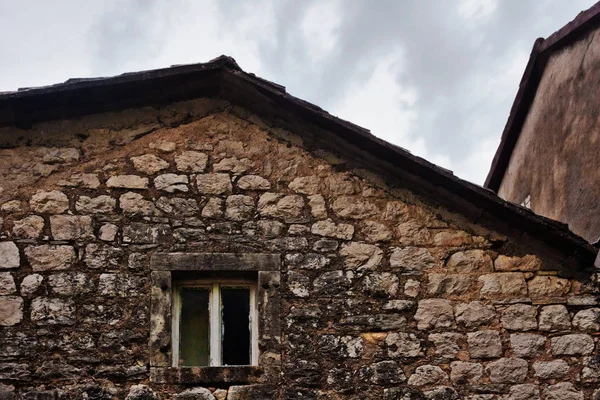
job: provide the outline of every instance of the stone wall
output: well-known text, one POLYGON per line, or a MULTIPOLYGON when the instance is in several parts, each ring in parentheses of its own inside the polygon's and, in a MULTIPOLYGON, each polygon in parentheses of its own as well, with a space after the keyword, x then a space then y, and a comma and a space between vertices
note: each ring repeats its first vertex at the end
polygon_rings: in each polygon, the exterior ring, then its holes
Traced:
POLYGON ((393 187, 360 171, 348 171, 329 154, 318 156, 303 149, 301 140, 288 132, 268 131, 262 122, 221 103, 202 101, 178 104, 159 110, 146 109, 38 125, 26 131, 4 129, 2 142, 13 148, 2 150, 0 266, 0 399, 367 399, 463 399, 478 400, 591 399, 600 379, 599 338, 600 314, 591 272, 574 273, 561 264, 561 258, 546 249, 471 223, 404 188, 393 187), (150 257, 159 252, 220 253, 275 253, 281 256, 281 354, 266 362, 280 363, 282 374, 262 377, 250 385, 211 384, 202 386, 152 383, 149 363, 150 305, 150 257))

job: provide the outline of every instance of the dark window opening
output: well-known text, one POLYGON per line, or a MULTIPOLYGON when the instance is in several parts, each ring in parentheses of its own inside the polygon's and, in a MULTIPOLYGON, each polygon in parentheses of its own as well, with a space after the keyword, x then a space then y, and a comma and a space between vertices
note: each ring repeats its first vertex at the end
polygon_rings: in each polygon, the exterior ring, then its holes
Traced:
POLYGON ((250 310, 250 288, 231 288, 223 287, 221 290, 222 312, 222 355, 223 365, 250 365, 251 343, 250 310))

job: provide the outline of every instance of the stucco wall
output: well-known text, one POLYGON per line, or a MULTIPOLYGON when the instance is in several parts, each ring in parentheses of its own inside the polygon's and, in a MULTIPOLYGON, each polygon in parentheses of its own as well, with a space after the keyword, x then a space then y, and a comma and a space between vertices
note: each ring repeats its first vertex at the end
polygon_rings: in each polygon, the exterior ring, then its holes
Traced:
POLYGON ((555 53, 549 60, 537 91, 536 97, 529 112, 498 193, 502 198, 520 204, 527 195, 531 195, 531 209, 539 214, 568 223, 571 230, 593 243, 600 238, 600 97, 597 92, 600 87, 600 34, 597 29, 578 42, 555 53))
POLYGON ((597 355, 600 312, 590 270, 576 278, 544 246, 528 247, 521 236, 514 238, 478 226, 476 233, 462 216, 437 208, 407 188, 392 188, 375 177, 344 170, 340 159, 334 164, 302 149, 302 139, 288 132, 270 131, 259 119, 236 116, 226 104, 200 100, 155 110, 149 109, 43 124, 28 130, 3 130, 2 141, 15 148, 0 150, 2 198, 0 209, 0 398, 53 399, 428 399, 590 399, 600 380, 597 355), (279 309, 280 336, 261 346, 261 362, 266 372, 252 377, 247 383, 176 384, 150 364, 151 352, 169 354, 169 335, 155 338, 151 327, 160 324, 151 308, 154 296, 163 298, 159 308, 168 303, 168 285, 152 281, 151 260, 156 253, 278 253, 281 280, 263 284, 267 291, 276 286, 279 293, 266 301, 279 309))

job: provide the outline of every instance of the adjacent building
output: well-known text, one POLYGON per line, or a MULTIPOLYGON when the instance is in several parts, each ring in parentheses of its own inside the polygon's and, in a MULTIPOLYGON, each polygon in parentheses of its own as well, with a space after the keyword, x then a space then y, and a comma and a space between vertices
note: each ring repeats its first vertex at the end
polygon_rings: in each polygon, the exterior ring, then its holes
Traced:
POLYGON ((529 207, 536 213, 566 223, 572 231, 593 243, 600 239, 600 119, 599 115, 600 99, 598 92, 600 85, 600 4, 596 4, 546 39, 538 39, 535 43, 517 95, 485 185, 506 200, 529 207))

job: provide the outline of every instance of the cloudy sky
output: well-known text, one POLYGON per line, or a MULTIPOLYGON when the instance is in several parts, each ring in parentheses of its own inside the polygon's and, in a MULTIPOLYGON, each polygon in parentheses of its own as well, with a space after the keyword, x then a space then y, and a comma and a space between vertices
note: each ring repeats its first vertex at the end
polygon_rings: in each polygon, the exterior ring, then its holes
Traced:
POLYGON ((204 62, 223 54, 233 56, 243 69, 285 86, 291 94, 317 104, 333 114, 369 129, 376 135, 446 168, 465 179, 483 184, 533 43, 537 37, 546 37, 593 4, 593 0, 139 0, 22 0, 18 1, 0 0, 0 91, 61 82, 72 77, 110 76, 120 73, 187 63, 204 62))

